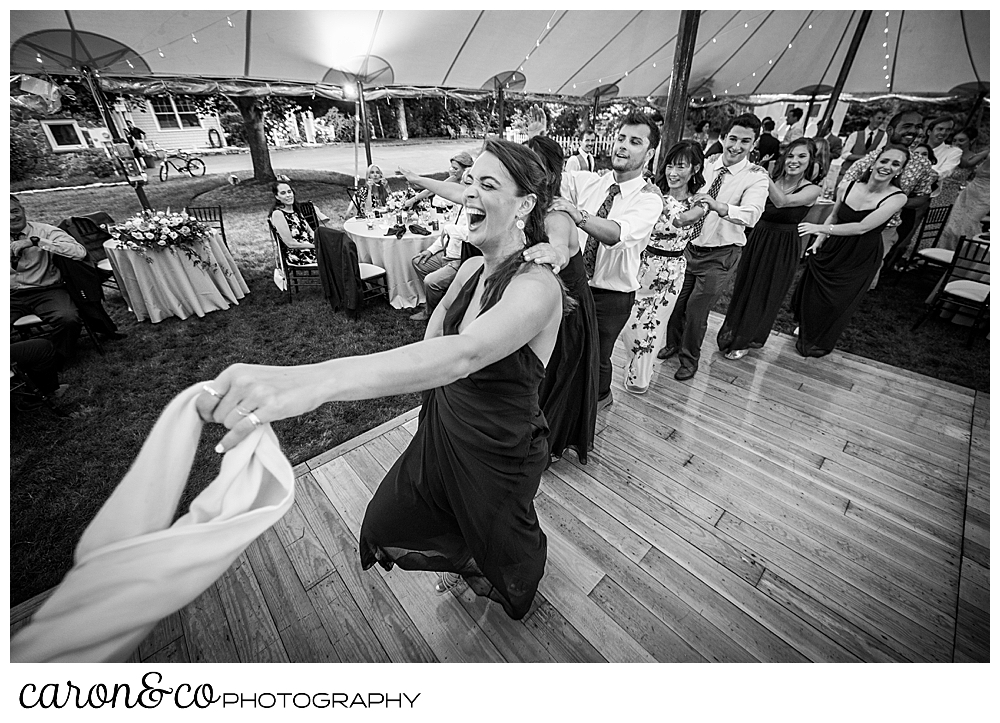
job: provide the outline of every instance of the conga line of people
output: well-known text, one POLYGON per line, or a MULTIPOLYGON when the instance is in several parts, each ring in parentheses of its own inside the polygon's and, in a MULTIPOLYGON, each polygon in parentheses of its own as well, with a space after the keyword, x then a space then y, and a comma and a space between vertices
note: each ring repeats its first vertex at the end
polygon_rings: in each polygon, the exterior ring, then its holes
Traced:
MULTIPOLYGON (((521 145, 490 138, 475 161, 441 182, 400 170, 410 183, 462 209, 463 237, 479 254, 461 261, 441 255, 455 270, 438 304, 428 304, 424 340, 377 354, 293 367, 234 365, 206 383, 197 403, 202 418, 228 427, 218 451, 229 450, 259 425, 305 413, 326 402, 363 399, 415 391, 424 393, 418 428, 410 444, 387 473, 367 507, 359 547, 362 566, 437 571, 436 591, 445 593, 464 579, 472 590, 496 601, 515 620, 527 614, 546 565, 546 539, 532 505, 543 471, 571 448, 584 465, 592 452, 598 415, 613 406, 611 350, 621 334, 626 348, 622 380, 626 392, 644 395, 653 383, 655 358, 680 357, 675 379, 685 382, 696 375, 709 312, 735 273, 734 294, 716 342, 727 359, 738 359, 765 343, 801 262, 803 239, 813 237, 791 305, 800 326, 795 349, 805 357, 831 352, 882 262, 882 229, 907 200, 896 184, 909 159, 908 149, 891 144, 877 152, 864 176, 840 188, 830 221, 817 226, 803 221, 820 194, 818 152, 812 139, 792 137, 769 173, 748 160, 762 126, 751 113, 734 117, 720 139, 722 152, 706 158, 698 141, 688 139, 661 150, 659 188, 642 175, 659 145, 659 126, 640 112, 622 118, 611 151, 611 171, 603 174, 577 164, 565 172, 561 146, 540 134, 521 145)), ((291 188, 276 188, 275 220, 297 225, 291 188)), ((382 194, 381 172, 372 166, 362 204, 382 194)))

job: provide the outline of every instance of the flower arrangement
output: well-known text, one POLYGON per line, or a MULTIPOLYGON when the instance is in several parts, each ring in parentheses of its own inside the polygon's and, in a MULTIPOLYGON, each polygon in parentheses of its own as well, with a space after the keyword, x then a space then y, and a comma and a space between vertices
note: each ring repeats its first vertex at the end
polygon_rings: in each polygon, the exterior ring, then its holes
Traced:
POLYGON ((394 212, 402 209, 409 196, 405 190, 401 190, 397 191, 394 191, 389 194, 387 201, 387 206, 389 210, 394 212))
POLYGON ((172 213, 168 211, 145 211, 122 222, 109 227, 108 231, 114 239, 126 247, 141 254, 148 263, 153 263, 153 258, 147 252, 171 249, 183 252, 196 266, 201 266, 209 270, 212 264, 202 258, 198 251, 197 245, 209 237, 210 230, 206 225, 184 213, 172 213))

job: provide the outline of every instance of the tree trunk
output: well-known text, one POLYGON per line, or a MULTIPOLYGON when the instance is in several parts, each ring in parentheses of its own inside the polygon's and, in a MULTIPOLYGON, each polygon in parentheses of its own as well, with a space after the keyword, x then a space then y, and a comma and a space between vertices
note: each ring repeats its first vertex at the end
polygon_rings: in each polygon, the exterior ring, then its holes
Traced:
POLYGON ((402 98, 396 98, 397 112, 397 119, 401 140, 408 140, 408 134, 406 120, 405 106, 402 98))
POLYGON ((244 124, 254 172, 254 180, 261 182, 272 182, 277 179, 272 167, 265 132, 263 120, 263 109, 256 98, 239 96, 230 98, 240 111, 244 124))

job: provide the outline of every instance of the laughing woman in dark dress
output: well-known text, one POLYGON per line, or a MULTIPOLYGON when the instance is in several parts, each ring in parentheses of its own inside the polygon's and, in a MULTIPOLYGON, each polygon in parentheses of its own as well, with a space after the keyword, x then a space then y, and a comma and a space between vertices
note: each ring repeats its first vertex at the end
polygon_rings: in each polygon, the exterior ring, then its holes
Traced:
POLYGON ((498 601, 509 616, 518 620, 528 612, 544 570, 547 545, 532 503, 548 458, 547 425, 538 404, 538 387, 556 342, 564 305, 573 306, 552 269, 523 261, 524 247, 545 241, 546 176, 536 156, 525 147, 503 141, 490 141, 467 175, 463 202, 469 222, 469 241, 484 253, 464 263, 443 300, 433 312, 423 341, 381 353, 294 367, 232 366, 209 383, 196 402, 202 418, 224 424, 230 429, 218 448, 227 451, 258 425, 305 413, 328 401, 356 400, 425 390, 416 435, 381 483, 365 513, 359 546, 362 566, 439 571, 438 592, 454 587, 458 573, 476 593, 498 601))
POLYGON ((718 345, 728 359, 741 359, 751 349, 760 348, 765 344, 784 300, 793 282, 799 264, 801 244, 798 228, 821 193, 821 188, 815 182, 821 175, 820 165, 817 161, 816 148, 812 139, 800 138, 792 143, 783 153, 769 182, 769 191, 762 216, 751 233, 739 262, 732 296, 725 319, 717 336, 718 345))
POLYGON ((819 234, 806 252, 806 267, 792 297, 792 309, 799 327, 796 349, 804 357, 821 357, 831 352, 859 305, 880 267, 883 251, 881 232, 893 215, 906 204, 907 196, 900 190, 897 180, 909 159, 909 151, 905 147, 889 145, 882 150, 874 164, 859 181, 838 190, 838 200, 831 214, 832 222, 823 224, 800 223, 799 235, 819 234))

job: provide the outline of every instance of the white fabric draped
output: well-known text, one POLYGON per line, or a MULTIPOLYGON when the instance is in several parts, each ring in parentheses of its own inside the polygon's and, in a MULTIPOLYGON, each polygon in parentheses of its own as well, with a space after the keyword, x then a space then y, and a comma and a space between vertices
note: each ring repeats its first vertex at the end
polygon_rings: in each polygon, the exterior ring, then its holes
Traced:
POLYGON ((208 588, 253 540, 282 517, 294 501, 293 471, 269 425, 260 426, 223 457, 219 474, 192 503, 188 513, 171 524, 198 445, 202 424, 193 403, 202 386, 198 383, 175 397, 162 413, 131 468, 82 535, 76 550, 74 566, 27 626, 11 639, 11 662, 121 662, 129 656, 159 620, 186 605, 208 588))

